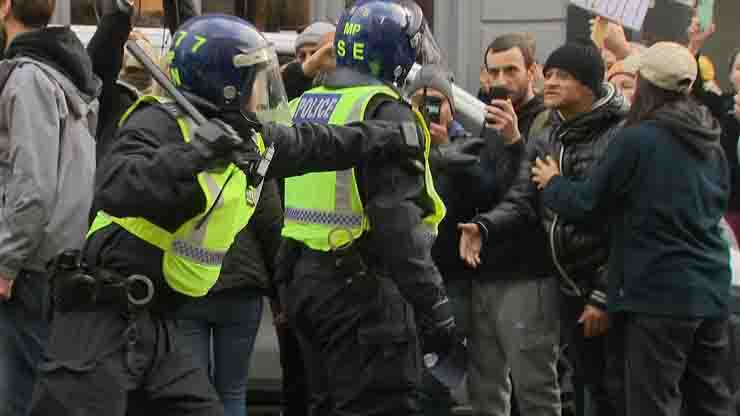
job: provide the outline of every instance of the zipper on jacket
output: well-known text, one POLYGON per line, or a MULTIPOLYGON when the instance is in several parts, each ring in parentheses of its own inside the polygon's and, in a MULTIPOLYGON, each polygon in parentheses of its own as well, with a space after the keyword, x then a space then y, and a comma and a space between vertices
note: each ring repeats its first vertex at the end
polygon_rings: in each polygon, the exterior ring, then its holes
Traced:
MULTIPOLYGON (((560 262, 555 248, 555 239, 554 234, 559 218, 559 214, 553 213, 554 215, 549 234, 550 240, 551 255, 554 263, 560 274, 565 284, 569 286, 578 296, 584 296, 581 290, 578 286, 568 274, 560 262)), ((565 146, 561 144, 561 148, 559 158, 559 166, 562 174, 564 154, 564 150, 565 146)))

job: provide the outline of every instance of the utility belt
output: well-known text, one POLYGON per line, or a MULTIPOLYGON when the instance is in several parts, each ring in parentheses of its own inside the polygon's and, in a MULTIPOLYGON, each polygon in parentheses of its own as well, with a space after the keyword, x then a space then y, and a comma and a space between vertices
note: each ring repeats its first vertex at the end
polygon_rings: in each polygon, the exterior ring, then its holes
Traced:
POLYGON ((80 250, 71 250, 64 252, 56 257, 50 265, 51 287, 51 297, 53 309, 60 312, 83 311, 92 309, 97 306, 107 305, 127 313, 132 313, 147 309, 153 302, 155 295, 154 285, 150 278, 142 275, 124 276, 116 272, 101 268, 90 269, 80 261, 80 250))
MULTIPOLYGON (((279 273, 282 277, 278 283, 289 284, 294 276, 293 269, 299 259, 303 258, 317 265, 324 271, 332 271, 332 273, 320 273, 324 276, 329 276, 333 279, 343 279, 349 284, 353 283, 360 284, 377 280, 378 271, 368 267, 364 253, 365 239, 362 237, 342 246, 333 246, 330 251, 313 250, 299 241, 287 239, 284 244, 290 245, 281 261, 283 267, 288 265, 284 262, 290 263, 284 273, 279 273)), ((334 233, 350 232, 339 227, 330 236, 330 241, 334 233)))

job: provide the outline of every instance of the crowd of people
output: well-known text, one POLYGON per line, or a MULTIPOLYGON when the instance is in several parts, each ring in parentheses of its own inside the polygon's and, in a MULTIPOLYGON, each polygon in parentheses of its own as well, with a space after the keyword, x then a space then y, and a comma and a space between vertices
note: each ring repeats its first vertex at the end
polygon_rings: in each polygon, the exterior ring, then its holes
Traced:
POLYGON ((5 52, 0 67, 0 326, 5 335, 0 342, 0 415, 246 415, 250 359, 267 298, 273 315, 283 373, 282 415, 451 415, 459 404, 452 382, 436 373, 430 354, 443 360, 466 349, 466 388, 473 415, 571 416, 726 416, 738 414, 740 384, 734 372, 730 248, 740 230, 740 50, 727 65, 733 92, 721 93, 714 64, 701 51, 716 29, 690 21, 687 44, 630 42, 620 24, 594 19, 601 32, 561 46, 539 63, 534 38, 528 33, 507 33, 492 39, 483 54, 478 97, 484 110, 482 126, 462 125, 454 85, 420 7, 410 0, 359 0, 345 10, 337 24, 316 21, 297 34, 294 60, 281 65, 273 48, 255 27, 236 16, 197 14, 188 0, 165 0, 166 21, 174 39, 170 51, 161 56, 131 24, 136 7, 128 0, 98 0, 99 28, 85 49, 69 28, 48 27, 54 0, 0 0, 5 52), (171 91, 155 82, 147 65, 123 46, 132 42, 170 79, 171 91))

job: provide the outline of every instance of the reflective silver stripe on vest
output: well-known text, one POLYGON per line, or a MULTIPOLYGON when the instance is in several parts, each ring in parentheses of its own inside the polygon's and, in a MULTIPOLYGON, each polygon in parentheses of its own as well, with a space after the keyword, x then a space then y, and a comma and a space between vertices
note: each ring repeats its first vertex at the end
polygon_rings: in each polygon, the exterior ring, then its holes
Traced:
POLYGON ((366 99, 360 99, 355 102, 347 118, 346 123, 349 123, 358 121, 362 121, 362 115, 363 117, 362 110, 366 99))
POLYGON ((286 219, 305 223, 353 228, 358 228, 362 226, 363 219, 363 215, 336 213, 316 210, 295 208, 287 207, 284 214, 286 219))
POLYGON ((174 254, 200 264, 210 266, 221 266, 226 253, 225 251, 213 251, 193 245, 186 241, 177 238, 172 245, 172 250, 174 254))
MULTIPOLYGON (((182 239, 176 239, 173 243, 173 251, 176 255, 187 258, 201 264, 208 265, 220 266, 226 253, 219 251, 212 251, 202 247, 206 237, 206 233, 210 221, 214 217, 212 212, 207 219, 198 227, 194 227, 192 231, 182 239)), ((214 176, 207 172, 203 172, 205 183, 212 198, 219 198, 212 204, 215 204, 214 210, 221 208, 224 204, 221 192, 222 188, 218 184, 214 176)), ((184 116, 189 132, 194 131, 198 126, 192 118, 184 116)), ((206 206, 206 212, 210 211, 211 205, 206 206)))
POLYGON ((350 170, 336 171, 335 194, 335 212, 342 215, 354 215, 351 204, 353 180, 353 174, 351 168, 350 170))

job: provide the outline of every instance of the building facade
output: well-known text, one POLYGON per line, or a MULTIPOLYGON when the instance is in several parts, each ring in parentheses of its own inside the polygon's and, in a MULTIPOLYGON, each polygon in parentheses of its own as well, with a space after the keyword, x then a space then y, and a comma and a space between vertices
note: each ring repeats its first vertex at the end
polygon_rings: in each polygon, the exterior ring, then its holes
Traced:
MULTIPOLYGON (((494 37, 509 32, 530 32, 537 42, 537 57, 540 62, 544 61, 551 51, 565 42, 567 33, 568 0, 416 0, 424 10, 442 50, 446 54, 448 67, 455 73, 458 85, 473 93, 478 89, 479 77, 484 51, 494 37)), ((204 12, 220 12, 243 16, 255 23, 259 29, 269 31, 300 30, 312 21, 319 20, 336 21, 342 10, 352 0, 194 0, 204 12)), ((717 6, 716 20, 718 31, 706 46, 704 53, 713 59, 717 70, 717 79, 723 87, 727 88, 728 59, 733 49, 740 46, 740 26, 735 23, 740 17, 740 0, 716 0, 717 6)), ((55 23, 95 25, 95 17, 89 0, 57 0, 55 23)), ((141 13, 135 24, 145 26, 161 26, 161 0, 134 0, 141 13)), ((664 2, 683 3, 694 0, 655 0, 664 2)), ((676 26, 676 22, 668 21, 664 24, 676 26)))

